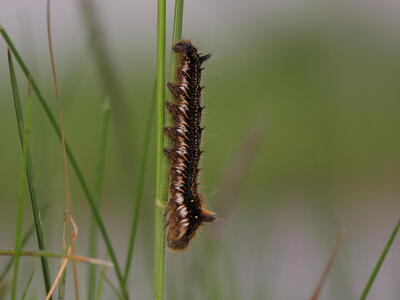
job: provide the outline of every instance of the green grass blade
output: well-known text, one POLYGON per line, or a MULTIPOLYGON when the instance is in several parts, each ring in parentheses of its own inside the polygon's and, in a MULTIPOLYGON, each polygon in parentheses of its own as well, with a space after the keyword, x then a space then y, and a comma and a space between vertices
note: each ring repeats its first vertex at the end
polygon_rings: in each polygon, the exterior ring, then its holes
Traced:
MULTIPOLYGON (((102 106, 100 122, 100 133, 97 159, 96 170, 95 189, 94 187, 95 195, 95 202, 98 209, 100 205, 102 191, 102 187, 105 163, 105 157, 107 141, 107 132, 109 123, 110 109, 110 101, 107 97, 103 106, 102 106)), ((97 257, 98 253, 97 226, 96 221, 92 217, 90 227, 88 257, 97 257)), ((95 265, 90 265, 88 272, 88 300, 95 300, 96 288, 96 273, 97 269, 95 265)))
MULTIPOLYGON (((17 206, 16 228, 15 245, 14 263, 12 283, 11 290, 11 299, 14 300, 17 298, 18 282, 20 259, 20 253, 22 246, 22 231, 23 221, 24 203, 26 195, 26 171, 28 163, 29 151, 29 143, 30 131, 31 121, 30 123, 31 115, 31 104, 32 102, 31 95, 29 95, 28 100, 26 104, 26 108, 25 113, 26 118, 24 130, 23 157, 21 164, 21 168, 19 186, 17 206)), ((11 62, 11 56, 9 56, 10 60, 11 62)), ((16 82, 13 83, 16 85, 16 82)))
POLYGON ((32 271, 29 277, 25 287, 22 295, 20 299, 23 300, 24 300, 31 285, 32 281, 35 271, 36 270, 32 270, 32 271))
MULTIPOLYGON (((2 282, 8 273, 11 268, 12 264, 13 266, 13 261, 14 257, 11 257, 4 266, 2 271, 0 273, 0 283, 2 282)), ((21 246, 24 247, 29 239, 32 235, 35 229, 34 224, 31 224, 27 231, 25 233, 23 237, 21 246)), ((41 211, 42 214, 44 214, 45 210, 47 207, 47 205, 45 205, 41 211)))
POLYGON ((113 129, 113 135, 117 143, 117 149, 122 158, 132 155, 131 150, 133 148, 134 139, 126 139, 125 130, 120 130, 122 127, 129 131, 131 136, 136 136, 135 129, 131 121, 135 122, 129 109, 126 104, 126 96, 118 78, 115 66, 114 59, 111 54, 107 42, 107 35, 104 29, 101 16, 98 10, 97 1, 92 0, 79 1, 80 12, 82 16, 82 20, 87 32, 88 44, 92 50, 93 56, 104 91, 108 95, 110 95, 113 109, 113 126, 109 127, 113 129))
POLYGON ((365 286, 359 299, 360 300, 365 300, 367 297, 372 286, 387 255, 387 254, 391 247, 398 232, 400 228, 400 219, 399 219, 390 236, 383 250, 380 255, 365 286))
MULTIPOLYGON (((14 258, 14 256, 9 259, 9 260, 5 265, 2 272, 0 274, 0 283, 2 282, 7 275, 13 264, 14 258)), ((25 233, 21 243, 21 248, 24 247, 25 243, 27 242, 29 238, 32 234, 34 230, 34 225, 31 225, 27 232, 25 233)))
MULTIPOLYGON (((174 19, 173 30, 172 42, 173 46, 175 44, 182 39, 183 16, 184 8, 184 0, 176 0, 175 3, 174 19)), ((178 60, 178 55, 173 51, 171 51, 171 61, 170 68, 169 81, 172 82, 176 81, 176 71, 178 60)), ((168 93, 167 99, 170 100, 172 99, 172 94, 168 93)), ((170 120, 168 114, 167 121, 168 123, 170 120)))
MULTIPOLYGON (((57 298, 58 300, 62 300, 65 299, 66 288, 66 284, 67 270, 68 266, 66 266, 64 271, 58 284, 58 293, 57 298)), ((65 243, 66 237, 66 225, 64 222, 64 232, 63 241, 64 239, 63 246, 63 253, 67 255, 67 251, 65 243)), ((62 259, 60 264, 61 266, 62 264, 62 259)))
POLYGON ((164 138, 163 130, 165 122, 165 55, 166 33, 166 0, 157 0, 157 62, 156 85, 156 103, 157 125, 156 129, 157 133, 156 152, 156 185, 155 214, 154 223, 155 221, 154 246, 154 300, 161 300, 165 299, 165 241, 164 218, 164 208, 166 200, 167 190, 167 161, 165 155, 163 154, 164 138))
POLYGON ((108 277, 106 273, 104 272, 102 272, 101 275, 103 277, 104 281, 110 288, 115 294, 119 300, 123 300, 124 299, 124 295, 122 294, 121 293, 118 289, 108 277))
MULTIPOLYGON (((96 295, 95 300, 101 300, 103 295, 104 287, 105 280, 103 276, 100 276, 97 286, 96 295)), ((103 267, 100 272, 106 272, 106 268, 104 267, 103 267)))
MULTIPOLYGON (((92 0, 86 0, 84 1, 79 1, 80 9, 82 15, 82 19, 87 29, 89 43, 92 47, 94 56, 99 70, 99 75, 101 76, 102 82, 106 90, 111 96, 111 97, 119 102, 124 100, 118 80, 117 73, 114 67, 114 64, 108 50, 101 24, 101 18, 97 12, 95 5, 97 4, 92 0)), ((120 109, 124 109, 123 105, 120 109)))
POLYGON ((58 294, 57 298, 58 300, 62 300, 65 299, 66 287, 66 281, 67 271, 65 270, 62 275, 62 279, 61 277, 58 288, 58 294))
MULTIPOLYGON (((164 138, 163 129, 166 123, 170 123, 170 117, 165 111, 165 32, 166 28, 165 17, 165 0, 158 0, 157 31, 157 68, 156 91, 157 115, 157 149, 156 192, 155 215, 155 237, 154 270, 154 300, 165 300, 165 250, 164 209, 168 193, 168 162, 166 157, 163 153, 163 148, 168 147, 169 141, 164 138)), ((184 0, 175 0, 174 24, 172 41, 175 43, 181 39, 182 32, 184 0)), ((171 71, 170 80, 175 82, 175 72, 177 61, 177 56, 173 53, 171 57, 171 71)))
MULTIPOLYGON (((33 169, 31 155, 28 148, 27 158, 26 175, 28 183, 31 202, 32 210, 34 221, 38 245, 40 250, 46 250, 44 238, 43 228, 35 186, 34 182, 33 169)), ((21 147, 24 152, 24 123, 22 109, 14 67, 11 54, 9 49, 8 53, 8 57, 10 74, 12 90, 18 128, 19 136, 21 147)), ((42 258, 41 261, 42 269, 44 280, 45 285, 46 293, 50 290, 50 276, 48 263, 46 258, 42 258)), ((0 26, 0 30, 4 30, 1 28, 0 26)))
MULTIPOLYGON (((117 277, 120 287, 126 299, 130 299, 128 293, 124 286, 123 274, 120 267, 110 239, 100 214, 97 208, 93 197, 87 185, 82 172, 67 142, 66 144, 66 149, 68 158, 75 172, 81 186, 87 199, 93 215, 96 221, 108 252, 112 261, 114 264, 117 277)), ((58 137, 61 138, 61 134, 59 126, 54 115, 41 93, 39 88, 30 72, 19 53, 12 42, 4 28, 0 26, 0 33, 16 58, 24 74, 31 81, 32 88, 47 116, 58 137)))
MULTIPOLYGON (((149 150, 151 138, 151 134, 153 125, 153 120, 155 104, 155 101, 151 101, 148 114, 146 120, 147 120, 146 129, 144 135, 143 148, 141 157, 138 177, 138 181, 136 185, 135 203, 133 211, 131 230, 127 254, 124 277, 126 286, 128 279, 134 252, 134 248, 135 244, 141 205, 143 196, 144 182, 146 174, 146 168, 149 155, 149 150)), ((151 99, 154 100, 154 94, 151 99)))

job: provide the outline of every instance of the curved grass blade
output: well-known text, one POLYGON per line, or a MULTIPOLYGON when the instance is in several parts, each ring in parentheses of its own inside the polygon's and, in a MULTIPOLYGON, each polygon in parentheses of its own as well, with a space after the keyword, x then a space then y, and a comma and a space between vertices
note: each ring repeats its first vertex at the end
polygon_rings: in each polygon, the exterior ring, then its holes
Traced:
POLYGON ((359 299, 360 300, 365 300, 367 297, 372 286, 387 255, 400 228, 400 218, 392 231, 386 244, 380 255, 365 286, 359 299))
MULTIPOLYGON (((38 246, 41 251, 46 249, 44 238, 43 227, 42 223, 34 180, 32 162, 31 155, 28 148, 27 156, 26 175, 28 183, 35 228, 37 238, 38 246)), ((24 139, 24 122, 21 103, 19 95, 18 87, 11 53, 9 48, 8 50, 8 58, 11 82, 13 97, 14 104, 16 115, 18 127, 19 136, 21 147, 25 152, 24 139)), ((44 256, 41 260, 42 269, 44 280, 46 292, 50 289, 50 274, 47 260, 44 256)))
MULTIPOLYGON (((111 260, 114 264, 117 277, 120 287, 124 294, 126 299, 130 299, 128 293, 124 286, 123 274, 120 267, 110 239, 100 214, 97 208, 93 197, 87 185, 82 172, 67 142, 66 144, 66 149, 68 158, 74 170, 85 195, 98 226, 111 260)), ((7 33, 4 28, 0 26, 0 33, 12 52, 26 77, 30 80, 33 90, 38 99, 59 139, 61 138, 61 134, 60 129, 55 117, 40 91, 40 90, 33 77, 23 60, 7 33)))

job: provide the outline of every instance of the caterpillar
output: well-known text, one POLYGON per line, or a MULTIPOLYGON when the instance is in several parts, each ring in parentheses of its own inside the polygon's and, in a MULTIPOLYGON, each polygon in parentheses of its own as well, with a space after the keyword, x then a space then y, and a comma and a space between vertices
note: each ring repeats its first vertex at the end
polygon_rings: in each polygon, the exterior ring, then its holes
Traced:
POLYGON ((164 132, 171 140, 171 147, 163 150, 171 162, 170 173, 169 195, 165 213, 166 214, 167 246, 174 250, 182 250, 186 248, 203 222, 212 222, 215 218, 215 214, 203 208, 203 197, 198 191, 199 158, 203 152, 200 148, 201 137, 204 127, 201 127, 201 117, 204 106, 201 106, 200 100, 202 87, 200 85, 202 65, 211 55, 201 55, 189 40, 183 40, 175 44, 172 48, 178 55, 177 82, 166 84, 176 100, 172 102, 166 101, 166 107, 172 117, 172 127, 164 127, 164 132))

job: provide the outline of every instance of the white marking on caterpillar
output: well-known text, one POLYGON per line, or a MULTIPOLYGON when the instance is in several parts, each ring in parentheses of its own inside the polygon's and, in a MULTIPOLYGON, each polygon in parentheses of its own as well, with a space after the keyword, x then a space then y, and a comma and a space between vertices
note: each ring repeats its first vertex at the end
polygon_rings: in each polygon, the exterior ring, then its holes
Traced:
POLYGON ((187 209, 185 208, 187 207, 184 208, 180 210, 180 213, 183 217, 187 217, 186 216, 188 213, 187 209))
POLYGON ((175 200, 178 204, 182 204, 184 202, 184 198, 181 196, 177 196, 175 199, 175 200))

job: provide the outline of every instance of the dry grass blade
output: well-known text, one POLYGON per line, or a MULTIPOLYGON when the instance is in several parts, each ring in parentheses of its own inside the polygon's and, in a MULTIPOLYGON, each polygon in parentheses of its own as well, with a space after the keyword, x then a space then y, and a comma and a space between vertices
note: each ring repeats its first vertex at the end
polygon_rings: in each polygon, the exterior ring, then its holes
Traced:
MULTIPOLYGON (((54 292, 55 289, 63 274, 68 263, 68 259, 66 258, 64 258, 62 262, 61 266, 49 291, 45 298, 45 300, 49 300, 54 292)), ((71 246, 68 248, 67 255, 71 255, 71 246)))
MULTIPOLYGON (((73 255, 62 253, 44 251, 26 250, 21 250, 21 256, 41 257, 58 258, 64 258, 73 261, 97 265, 111 268, 115 267, 113 263, 105 260, 78 255, 73 255)), ((0 256, 14 256, 14 249, 0 249, 0 256)))
MULTIPOLYGON (((68 211, 65 211, 64 214, 63 247, 66 250, 66 238, 65 238, 67 230, 66 231, 67 227, 73 229, 70 233, 70 244, 66 253, 68 255, 73 255, 73 246, 78 236, 78 228, 72 218, 72 217, 68 211)), ((65 275, 64 273, 68 263, 69 258, 64 258, 61 264, 61 266, 51 287, 45 299, 50 299, 59 281, 61 280, 60 287, 61 285, 61 292, 65 291, 65 285, 64 283, 65 275)), ((79 294, 77 288, 77 284, 75 274, 76 268, 72 271, 74 271, 74 275, 75 295, 79 300, 79 294)), ((72 261, 75 263, 72 265, 76 266, 76 261, 72 261)))
POLYGON ((335 242, 334 247, 330 256, 327 263, 326 264, 315 288, 310 298, 310 300, 316 300, 318 299, 325 282, 329 274, 334 262, 343 239, 343 234, 338 234, 338 235, 335 242))
MULTIPOLYGON (((47 23, 48 43, 51 63, 52 75, 53 80, 56 93, 57 112, 58 120, 60 125, 61 141, 63 160, 64 180, 64 184, 66 196, 66 207, 68 214, 72 214, 71 197, 70 192, 70 188, 68 168, 68 162, 65 139, 64 123, 62 115, 61 104, 60 86, 59 86, 56 69, 55 55, 54 54, 52 41, 51 18, 51 0, 47 0, 46 11, 47 19, 47 23)), ((78 274, 77 269, 76 262, 73 262, 73 272, 75 292, 75 298, 78 300, 80 299, 79 293, 78 274)), ((71 253, 74 254, 74 243, 75 239, 73 238, 72 234, 74 230, 72 222, 72 215, 66 219, 68 219, 69 230, 71 234, 70 243, 71 253)), ((48 294, 52 295, 50 292, 48 294)))

